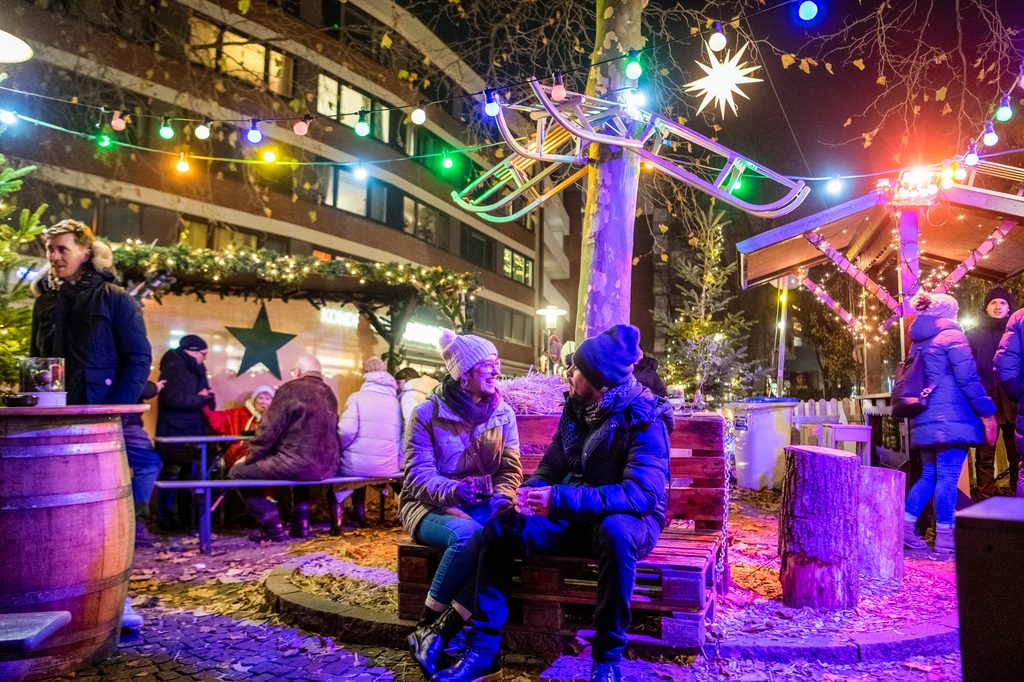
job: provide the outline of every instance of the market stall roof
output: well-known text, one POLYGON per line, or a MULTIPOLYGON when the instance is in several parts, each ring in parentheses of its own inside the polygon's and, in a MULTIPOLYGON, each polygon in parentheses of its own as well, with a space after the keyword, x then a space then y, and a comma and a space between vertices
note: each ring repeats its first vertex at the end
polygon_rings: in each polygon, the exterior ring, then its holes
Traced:
MULTIPOLYGON (((803 236, 815 232, 851 261, 881 265, 885 254, 893 249, 893 231, 897 226, 900 207, 894 203, 886 190, 879 189, 868 194, 758 235, 739 243, 741 281, 745 289, 828 262, 828 257, 803 236)), ((923 263, 956 265, 1006 221, 1024 221, 1024 197, 965 185, 955 185, 939 191, 932 205, 923 211, 919 226, 919 246, 923 263)), ((980 277, 999 281, 1024 270, 1024 230, 1012 230, 971 273, 980 277)))

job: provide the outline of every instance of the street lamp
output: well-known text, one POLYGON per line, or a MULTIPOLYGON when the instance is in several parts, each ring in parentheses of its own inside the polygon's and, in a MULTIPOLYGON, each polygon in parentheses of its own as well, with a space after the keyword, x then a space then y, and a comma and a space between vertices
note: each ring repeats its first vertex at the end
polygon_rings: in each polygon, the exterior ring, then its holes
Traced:
POLYGON ((33 54, 33 50, 25 41, 6 31, 0 30, 0 63, 17 63, 24 62, 32 58, 33 54))

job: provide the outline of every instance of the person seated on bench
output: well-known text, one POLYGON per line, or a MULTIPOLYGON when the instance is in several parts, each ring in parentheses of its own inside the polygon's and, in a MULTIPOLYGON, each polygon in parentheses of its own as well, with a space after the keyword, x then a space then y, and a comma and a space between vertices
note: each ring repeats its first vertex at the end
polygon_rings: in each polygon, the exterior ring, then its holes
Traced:
POLYGON ((464 656, 452 668, 438 672, 433 679, 439 682, 467 681, 495 676, 501 669, 499 649, 508 608, 515 558, 525 553, 593 556, 599 563, 591 680, 616 681, 622 677, 618 666, 625 649, 636 563, 652 551, 666 522, 666 488, 669 478, 669 434, 673 424, 671 407, 665 399, 654 396, 633 377, 633 365, 640 356, 638 328, 626 325, 617 325, 579 345, 567 370, 570 394, 551 444, 533 476, 517 491, 516 508, 522 519, 500 511, 485 529, 478 568, 477 605, 464 656))
POLYGON ((404 527, 417 542, 444 550, 428 593, 422 618, 408 640, 415 657, 429 675, 436 670, 437 660, 445 645, 471 618, 479 543, 483 527, 492 514, 492 502, 507 507, 522 479, 517 422, 512 408, 501 399, 494 382, 502 367, 493 343, 476 335, 459 336, 446 329, 440 337, 442 356, 448 372, 435 392, 414 409, 411 422, 406 429, 404 483, 399 502, 399 516, 404 527))
MULTIPOLYGON (((211 432, 220 435, 253 435, 260 423, 275 394, 275 388, 264 385, 256 388, 242 406, 223 410, 214 410, 207 406, 203 408, 203 414, 211 432)), ((249 449, 249 441, 239 441, 230 445, 224 453, 225 470, 229 470, 238 462, 244 459, 249 449)))
MULTIPOLYGON (((244 460, 234 465, 228 474, 231 479, 282 479, 317 481, 336 475, 340 459, 337 400, 332 390, 323 380, 320 362, 310 354, 299 358, 292 372, 295 378, 283 384, 275 394, 257 431, 244 460)), ((243 488, 248 510, 260 525, 260 530, 249 537, 255 541, 279 541, 284 539, 285 533, 277 507, 264 493, 263 488, 243 488)), ((309 533, 309 487, 295 487, 296 502, 291 531, 292 537, 307 537, 309 533)))
MULTIPOLYGON (((338 475, 367 478, 379 478, 391 476, 400 470, 401 413, 397 392, 397 383, 380 357, 371 357, 363 362, 364 381, 360 389, 348 397, 339 425, 342 453, 338 475)), ((352 519, 357 527, 365 527, 365 501, 366 487, 361 487, 352 493, 352 519)))

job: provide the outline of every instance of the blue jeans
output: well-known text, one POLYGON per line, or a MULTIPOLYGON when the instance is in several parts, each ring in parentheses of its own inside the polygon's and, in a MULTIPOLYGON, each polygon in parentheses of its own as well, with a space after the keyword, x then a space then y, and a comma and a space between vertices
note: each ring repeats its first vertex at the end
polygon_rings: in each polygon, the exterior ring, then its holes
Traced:
POLYGON ((951 526, 954 522, 955 507, 957 496, 957 486, 963 465, 967 456, 967 446, 963 444, 945 444, 921 448, 922 468, 921 477, 916 481, 907 496, 905 511, 915 517, 919 517, 927 503, 934 495, 935 505, 936 523, 951 526))
POLYGON ((500 647, 502 629, 508 617, 507 599, 511 589, 515 557, 530 554, 550 554, 595 557, 598 564, 597 597, 594 620, 595 634, 592 643, 593 660, 597 662, 615 662, 620 661, 627 642, 626 633, 631 621, 630 602, 635 581, 636 563, 650 553, 660 536, 660 527, 652 516, 642 518, 626 514, 611 514, 595 524, 555 521, 538 516, 494 518, 486 527, 478 570, 477 603, 469 642, 472 648, 488 656, 496 655, 500 647))
POLYGON ((149 504, 162 463, 160 456, 153 447, 148 435, 140 424, 129 424, 124 426, 124 437, 127 459, 132 475, 131 483, 136 517, 143 518, 148 516, 149 504))
POLYGON ((423 544, 444 550, 429 591, 431 598, 446 605, 454 601, 467 609, 472 609, 476 585, 476 572, 483 527, 491 516, 489 501, 471 505, 465 505, 458 507, 472 518, 467 519, 446 513, 430 512, 420 521, 415 530, 415 539, 423 544))

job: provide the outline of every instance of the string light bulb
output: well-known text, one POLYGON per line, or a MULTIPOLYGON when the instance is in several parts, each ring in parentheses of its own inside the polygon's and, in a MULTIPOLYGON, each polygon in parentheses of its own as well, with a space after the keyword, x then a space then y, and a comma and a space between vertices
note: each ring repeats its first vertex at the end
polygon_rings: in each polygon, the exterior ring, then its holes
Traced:
POLYGON ((292 129, 295 134, 301 136, 307 135, 312 117, 307 114, 293 124, 292 129))
POLYGON ((725 48, 727 43, 726 37, 723 31, 723 27, 721 22, 714 22, 713 32, 708 41, 708 45, 712 51, 718 52, 725 48))
POLYGON ((418 125, 423 125, 426 120, 426 112, 424 107, 424 103, 421 102, 411 114, 410 118, 413 124, 418 125))
POLYGON ((359 117, 354 129, 356 134, 361 137, 365 137, 369 135, 370 131, 370 126, 366 119, 367 113, 365 109, 360 109, 359 113, 359 117))
POLYGON ((998 134, 995 131, 992 121, 987 121, 985 125, 985 131, 982 140, 983 145, 988 146, 993 146, 997 144, 999 140, 998 134))
POLYGON ((353 173, 356 179, 363 180, 367 179, 367 171, 360 161, 356 166, 353 173))
POLYGON ((100 134, 95 137, 96 145, 102 148, 108 148, 112 146, 113 142, 112 138, 108 135, 104 134, 100 134))
POLYGON ((812 0, 805 0, 799 5, 798 12, 799 18, 804 21, 812 21, 817 15, 819 10, 816 2, 812 0))
POLYGON ((954 181, 960 182, 966 179, 967 175, 966 169, 958 163, 954 163, 953 175, 954 181))
POLYGON ((194 128, 193 133, 196 138, 200 140, 205 140, 209 138, 211 133, 211 127, 212 122, 208 117, 204 117, 202 122, 194 128))
POLYGON ((975 166, 980 162, 980 158, 977 152, 975 141, 969 143, 969 148, 963 159, 964 164, 969 167, 975 166))
POLYGON ((447 151, 443 151, 442 165, 444 169, 451 169, 454 164, 453 159, 449 155, 447 151))
POLYGON ((842 183, 840 178, 838 175, 834 175, 828 182, 826 186, 826 191, 832 194, 838 194, 842 188, 842 183))
POLYGON ((625 74, 628 79, 637 80, 643 75, 643 69, 639 59, 639 55, 637 50, 630 50, 628 61, 625 68, 625 74))
POLYGON ((486 95, 485 114, 491 117, 496 117, 499 113, 500 107, 497 101, 493 90, 487 90, 485 94, 486 95))
POLYGON ((7 125, 12 125, 18 122, 18 117, 16 113, 12 111, 8 110, 0 110, 0 123, 7 125))
POLYGON ((111 119, 110 123, 110 127, 115 131, 120 132, 126 129, 126 122, 124 118, 122 118, 120 110, 115 110, 111 119))
POLYGON ((565 100, 567 93, 564 83, 563 75, 561 71, 556 71, 554 75, 554 81, 550 91, 550 96, 553 102, 561 102, 565 100))
POLYGON ((1013 117, 1013 110, 1011 106, 1009 95, 1005 95, 1002 99, 1000 104, 995 113, 995 118, 1001 122, 1007 122, 1013 117))
POLYGON ((277 158, 275 150, 267 150, 263 152, 262 157, 263 161, 267 163, 273 163, 277 158))
POLYGON ((252 119, 250 129, 246 132, 246 140, 252 144, 259 144, 263 139, 263 135, 258 126, 258 119, 252 119))
POLYGON ((170 124, 168 117, 163 117, 158 132, 159 137, 165 140, 172 140, 175 134, 174 128, 170 124))
POLYGON ((175 166, 176 170, 181 173, 187 173, 190 169, 190 165, 188 161, 184 152, 179 154, 179 158, 175 166))

